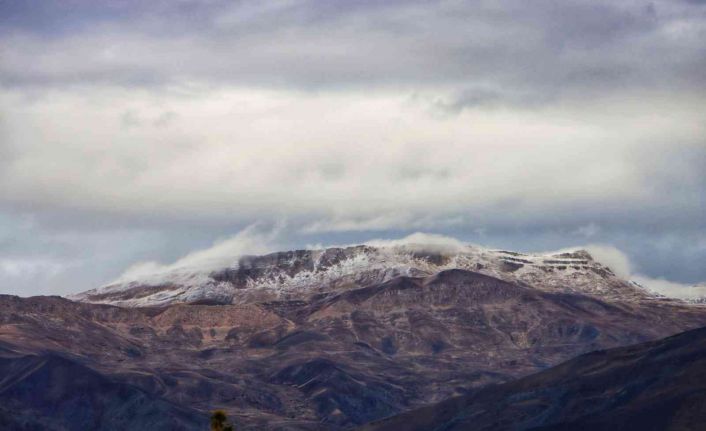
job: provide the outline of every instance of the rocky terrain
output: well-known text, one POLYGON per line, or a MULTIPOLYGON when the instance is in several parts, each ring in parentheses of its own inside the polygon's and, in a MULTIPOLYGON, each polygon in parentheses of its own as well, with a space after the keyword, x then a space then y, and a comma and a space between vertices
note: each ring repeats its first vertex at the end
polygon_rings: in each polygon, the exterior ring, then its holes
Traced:
POLYGON ((533 255, 501 250, 491 250, 474 246, 431 246, 420 243, 386 247, 375 247, 366 245, 318 250, 300 250, 274 253, 262 256, 243 256, 227 267, 206 271, 199 268, 182 268, 120 281, 76 295, 71 298, 78 301, 136 307, 201 302, 225 304, 239 304, 260 301, 306 299, 313 294, 360 287, 383 282, 399 276, 419 277, 432 275, 446 269, 462 269, 492 276, 505 281, 531 286, 543 290, 597 295, 603 299, 638 300, 654 296, 640 286, 622 279, 584 250, 546 255, 533 255))
POLYGON ((20 298, 0 295, 0 340, 6 376, 0 384, 1 404, 22 411, 25 423, 32 417, 46 425, 56 413, 43 398, 25 396, 28 388, 59 385, 61 399, 83 394, 61 410, 86 419, 81 425, 55 429, 85 429, 87 421, 119 413, 154 429, 205 429, 204 414, 215 408, 225 408, 241 430, 336 430, 350 428, 454 397, 475 393, 478 389, 532 374, 586 352, 648 341, 706 325, 706 306, 658 297, 619 277, 583 251, 549 256, 533 256, 503 251, 470 250, 429 252, 406 248, 385 249, 362 246, 321 251, 296 251, 241 259, 235 267, 205 273, 171 274, 150 280, 109 286, 76 296, 83 303, 58 297, 20 298), (120 406, 92 394, 104 385, 122 396, 120 406), (76 386, 84 373, 88 384, 76 386), (158 421, 166 415, 178 422, 158 421), (49 370, 27 374, 23 369, 49 370), (86 399, 97 400, 92 405, 81 404, 86 399))
POLYGON ((455 398, 361 427, 359 431, 391 431, 402 430, 415 431, 438 430, 458 431, 463 430, 485 431, 522 430, 552 431, 569 430, 583 431, 658 430, 703 430, 706 424, 706 327, 663 339, 647 343, 586 354, 540 373, 500 385, 492 385, 468 395, 455 398))

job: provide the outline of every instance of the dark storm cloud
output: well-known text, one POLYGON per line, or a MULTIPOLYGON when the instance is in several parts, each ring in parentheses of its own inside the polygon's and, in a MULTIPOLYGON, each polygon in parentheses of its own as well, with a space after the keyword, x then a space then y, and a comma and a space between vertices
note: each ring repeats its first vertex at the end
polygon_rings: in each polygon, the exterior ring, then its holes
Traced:
POLYGON ((692 87, 704 90, 703 70, 706 65, 706 48, 703 43, 705 9, 682 2, 552 2, 396 2, 386 3, 277 1, 256 3, 208 2, 42 2, 32 6, 6 2, 5 27, 4 61, 0 76, 6 85, 58 85, 94 83, 139 86, 167 85, 186 79, 245 85, 305 88, 438 85, 450 87, 454 106, 486 100, 544 101, 565 97, 581 98, 599 96, 610 90, 692 87))

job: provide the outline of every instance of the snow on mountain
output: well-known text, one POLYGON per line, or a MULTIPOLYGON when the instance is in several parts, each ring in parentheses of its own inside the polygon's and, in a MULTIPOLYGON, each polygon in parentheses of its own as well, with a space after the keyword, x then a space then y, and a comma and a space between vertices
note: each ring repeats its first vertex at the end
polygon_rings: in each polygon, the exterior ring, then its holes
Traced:
POLYGON ((447 269, 463 269, 477 272, 544 290, 590 294, 610 299, 636 300, 656 297, 645 289, 619 277, 608 267, 598 262, 586 251, 580 250, 546 254, 527 254, 502 250, 491 250, 476 246, 439 244, 388 243, 313 250, 300 250, 241 257, 231 265, 220 269, 175 268, 165 273, 139 275, 131 280, 123 280, 75 295, 71 299, 87 302, 111 304, 125 306, 156 306, 174 303, 243 303, 256 301, 305 298, 313 294, 357 287, 383 282, 398 276, 428 276, 447 269))

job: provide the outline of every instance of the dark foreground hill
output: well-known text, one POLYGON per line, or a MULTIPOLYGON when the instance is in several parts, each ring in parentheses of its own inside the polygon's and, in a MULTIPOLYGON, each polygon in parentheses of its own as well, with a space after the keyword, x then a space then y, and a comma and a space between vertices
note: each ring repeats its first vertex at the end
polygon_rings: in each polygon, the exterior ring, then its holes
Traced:
POLYGON ((451 399, 364 426, 360 431, 426 431, 430 430, 447 431, 471 430, 476 431, 531 430, 540 431, 614 431, 629 430, 652 431, 697 431, 706 429, 706 327, 656 341, 586 354, 540 373, 500 385, 491 385, 472 394, 451 399))
POLYGON ((9 431, 60 430, 99 430, 112 431, 135 430, 162 430, 167 431, 192 430, 202 428, 207 419, 204 414, 186 407, 181 407, 144 391, 134 386, 111 379, 70 359, 51 353, 36 355, 20 355, 8 350, 0 350, 0 429, 9 431))

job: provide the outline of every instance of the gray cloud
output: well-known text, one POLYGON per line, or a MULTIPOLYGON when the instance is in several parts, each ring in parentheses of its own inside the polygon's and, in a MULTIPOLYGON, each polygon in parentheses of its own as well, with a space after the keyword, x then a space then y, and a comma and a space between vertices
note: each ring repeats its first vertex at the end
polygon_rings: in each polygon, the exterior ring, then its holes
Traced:
POLYGON ((706 64, 706 49, 703 44, 706 10, 684 2, 602 1, 535 2, 509 1, 501 5, 488 2, 392 2, 386 5, 337 3, 310 1, 276 1, 259 3, 197 2, 78 3, 80 6, 48 2, 7 15, 8 26, 2 47, 4 60, 0 75, 7 85, 57 86, 93 83, 135 86, 175 85, 185 80, 271 87, 330 88, 357 86, 441 86, 453 93, 456 105, 479 85, 487 94, 539 101, 569 97, 602 96, 605 91, 649 88, 705 90, 701 72, 706 64), (58 38, 53 30, 48 38, 47 29, 61 28, 58 38))
POLYGON ((115 278, 124 268, 137 261, 168 262, 256 222, 288 224, 284 247, 315 243, 350 243, 384 234, 397 237, 416 230, 440 232, 492 246, 521 249, 554 249, 589 241, 615 245, 628 254, 641 275, 685 282, 704 280, 706 191, 706 78, 706 7, 690 1, 442 2, 333 2, 284 0, 254 3, 210 1, 100 2, 0 2, 0 224, 0 262, 0 287, 15 292, 73 291, 115 278))

